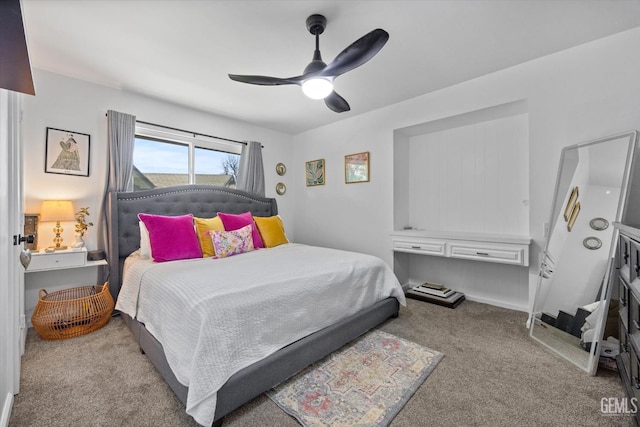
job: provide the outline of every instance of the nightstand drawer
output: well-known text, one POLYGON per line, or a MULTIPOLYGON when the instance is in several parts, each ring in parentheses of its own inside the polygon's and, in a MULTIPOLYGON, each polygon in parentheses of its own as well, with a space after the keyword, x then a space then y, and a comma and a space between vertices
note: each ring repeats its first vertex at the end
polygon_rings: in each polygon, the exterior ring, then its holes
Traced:
POLYGON ((86 250, 80 251, 59 251, 51 253, 36 253, 32 254, 31 261, 26 271, 34 271, 70 268, 84 266, 86 262, 86 250))

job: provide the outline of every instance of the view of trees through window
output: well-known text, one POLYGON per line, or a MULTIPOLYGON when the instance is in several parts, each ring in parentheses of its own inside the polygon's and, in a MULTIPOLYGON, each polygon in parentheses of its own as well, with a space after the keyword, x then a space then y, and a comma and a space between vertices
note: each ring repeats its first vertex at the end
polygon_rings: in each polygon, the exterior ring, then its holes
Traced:
POLYGON ((136 136, 134 150, 133 162, 134 170, 134 190, 140 190, 186 184, 202 184, 215 185, 235 188, 240 157, 239 154, 222 151, 198 145, 168 141, 136 136))

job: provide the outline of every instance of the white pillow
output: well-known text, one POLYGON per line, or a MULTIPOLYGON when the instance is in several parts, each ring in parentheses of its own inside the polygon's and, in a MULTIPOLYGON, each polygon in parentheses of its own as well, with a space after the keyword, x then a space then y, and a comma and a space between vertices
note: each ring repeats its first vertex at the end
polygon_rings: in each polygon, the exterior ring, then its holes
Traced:
POLYGON ((150 242, 149 233, 145 225, 142 221, 139 221, 140 235, 140 255, 142 259, 151 259, 152 257, 150 242))

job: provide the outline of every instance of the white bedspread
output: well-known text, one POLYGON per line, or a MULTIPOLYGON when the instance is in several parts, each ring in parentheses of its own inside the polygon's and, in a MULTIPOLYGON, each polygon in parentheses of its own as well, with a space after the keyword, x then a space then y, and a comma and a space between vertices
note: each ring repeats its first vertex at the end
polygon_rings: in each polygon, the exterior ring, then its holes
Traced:
POLYGON ((156 263, 133 256, 126 261, 123 285, 115 308, 139 320, 162 344, 169 364, 177 379, 189 388, 186 410, 200 425, 211 425, 215 414, 217 392, 230 376, 295 341, 330 325, 390 296, 395 296, 403 306, 405 301, 402 289, 391 269, 380 258, 356 253, 296 244, 287 244, 275 248, 259 250, 223 259, 198 259, 160 263, 156 263))

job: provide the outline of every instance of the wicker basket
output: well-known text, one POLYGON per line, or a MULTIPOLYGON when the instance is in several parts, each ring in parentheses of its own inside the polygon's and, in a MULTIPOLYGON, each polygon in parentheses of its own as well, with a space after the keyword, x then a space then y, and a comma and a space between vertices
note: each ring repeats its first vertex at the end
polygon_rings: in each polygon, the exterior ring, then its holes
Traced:
POLYGON ((101 286, 84 286, 48 293, 43 288, 39 292, 39 301, 35 308, 31 320, 34 328, 43 340, 58 340, 76 337, 90 333, 104 326, 108 323, 114 307, 114 302, 108 288, 108 281, 101 286))

